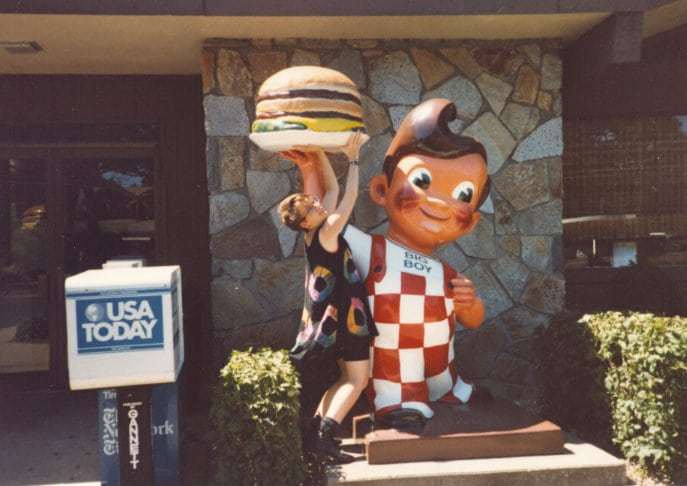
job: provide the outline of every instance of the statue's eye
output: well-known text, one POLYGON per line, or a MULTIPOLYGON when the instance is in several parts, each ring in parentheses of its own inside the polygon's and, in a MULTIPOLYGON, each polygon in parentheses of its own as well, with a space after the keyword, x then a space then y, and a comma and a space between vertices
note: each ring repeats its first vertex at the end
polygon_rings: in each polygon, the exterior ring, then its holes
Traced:
POLYGON ((412 184, 419 188, 424 190, 428 189, 430 185, 432 180, 430 172, 424 168, 417 168, 410 173, 409 178, 412 184))
POLYGON ((472 201, 474 193, 474 184, 469 181, 463 181, 457 186, 455 188, 452 193, 452 197, 457 200, 462 201, 466 203, 470 203, 472 201))

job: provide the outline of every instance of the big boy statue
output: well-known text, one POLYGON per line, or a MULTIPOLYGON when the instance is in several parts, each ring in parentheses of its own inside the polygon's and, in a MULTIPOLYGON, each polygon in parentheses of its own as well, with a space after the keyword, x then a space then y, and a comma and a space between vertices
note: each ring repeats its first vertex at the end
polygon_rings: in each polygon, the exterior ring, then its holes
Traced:
MULTIPOLYGON (((431 99, 415 107, 403 120, 385 155, 382 174, 375 175, 370 182, 369 193, 372 200, 387 211, 389 225, 386 236, 367 234, 350 224, 344 235, 351 248, 354 260, 366 284, 370 306, 379 334, 372 342, 369 392, 377 420, 393 422, 393 418, 431 418, 433 412, 429 402, 466 403, 475 390, 457 374, 454 352, 454 335, 456 322, 468 328, 480 327, 484 318, 484 306, 471 281, 431 255, 440 247, 472 231, 481 217, 477 211, 488 195, 489 183, 485 148, 472 138, 456 135, 447 125, 456 118, 456 106, 448 99, 431 99)), ((323 190, 315 158, 298 164, 304 180, 304 192, 320 196, 323 190)))

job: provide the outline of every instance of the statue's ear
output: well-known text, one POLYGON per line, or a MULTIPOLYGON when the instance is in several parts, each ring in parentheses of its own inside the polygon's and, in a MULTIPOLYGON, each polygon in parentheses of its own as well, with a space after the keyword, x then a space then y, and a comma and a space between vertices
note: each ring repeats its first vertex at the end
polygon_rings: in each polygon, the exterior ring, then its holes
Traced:
POLYGON ((386 198, 387 193, 389 188, 387 178, 385 174, 379 174, 372 177, 369 187, 369 195, 373 202, 380 206, 385 206, 386 198))

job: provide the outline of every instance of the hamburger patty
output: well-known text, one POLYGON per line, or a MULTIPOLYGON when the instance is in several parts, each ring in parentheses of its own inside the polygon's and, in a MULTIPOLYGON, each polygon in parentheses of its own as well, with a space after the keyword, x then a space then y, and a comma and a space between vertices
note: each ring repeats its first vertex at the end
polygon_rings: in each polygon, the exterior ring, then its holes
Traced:
POLYGON ((361 105, 360 97, 351 90, 346 88, 336 89, 339 87, 333 86, 325 87, 310 87, 306 89, 289 89, 261 92, 256 98, 256 102, 271 99, 310 98, 318 98, 336 100, 350 101, 361 105))
POLYGON ((271 99, 259 101, 255 109, 259 117, 261 113, 278 112, 287 112, 296 113, 307 112, 334 111, 361 119, 363 116, 363 111, 361 105, 353 102, 342 100, 336 100, 317 98, 306 98, 301 97, 297 98, 271 99))

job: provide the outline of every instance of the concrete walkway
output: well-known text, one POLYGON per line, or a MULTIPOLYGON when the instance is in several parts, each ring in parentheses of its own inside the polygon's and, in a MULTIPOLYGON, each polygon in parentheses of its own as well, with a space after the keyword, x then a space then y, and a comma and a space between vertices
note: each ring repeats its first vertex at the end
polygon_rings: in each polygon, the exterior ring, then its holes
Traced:
POLYGON ((7 394, 0 398, 0 486, 10 486, 76 484, 100 484, 97 427, 97 396, 95 392, 43 391, 29 391, 7 394))
MULTIPOLYGON (((28 391, 0 396, 0 486, 55 485, 100 485, 97 428, 97 392, 68 392, 28 391)), ((328 485, 339 484, 350 486, 444 486, 450 484, 477 486, 593 485, 606 486, 626 484, 624 462, 588 444, 571 440, 566 443, 567 453, 559 455, 453 461, 435 461, 371 466, 363 460, 344 466, 332 467, 329 471, 328 485)))

